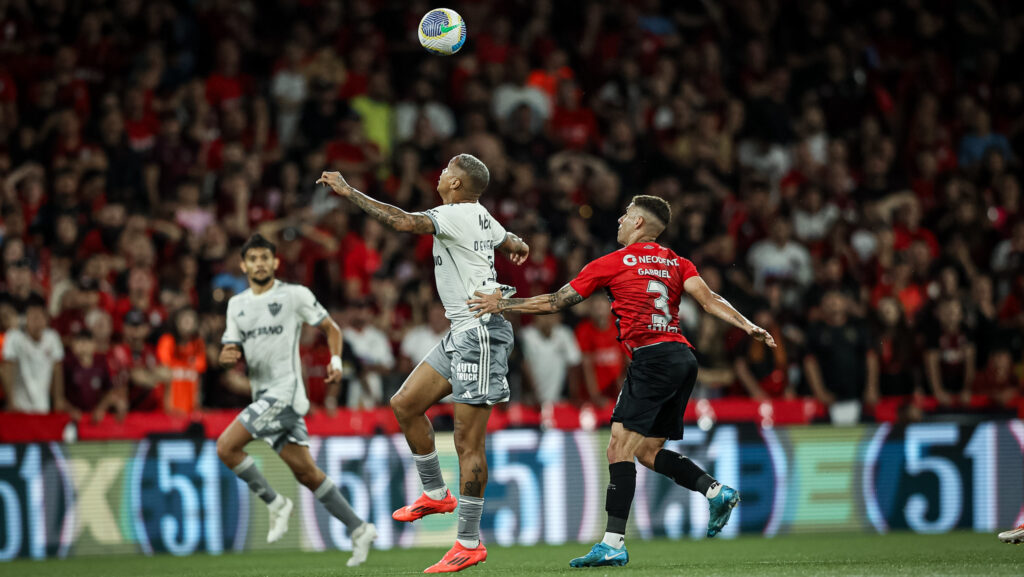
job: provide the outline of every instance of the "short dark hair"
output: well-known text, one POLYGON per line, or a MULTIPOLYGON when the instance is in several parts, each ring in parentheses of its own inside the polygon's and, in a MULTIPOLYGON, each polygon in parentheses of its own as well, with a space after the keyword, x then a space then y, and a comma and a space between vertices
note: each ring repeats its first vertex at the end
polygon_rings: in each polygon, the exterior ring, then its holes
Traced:
POLYGON ((248 250, 252 249, 263 248, 268 249, 272 255, 276 256, 276 245, 258 233, 254 233, 242 246, 240 252, 242 258, 244 259, 248 250))
POLYGON ((22 303, 19 312, 22 313, 27 313, 28 310, 34 308, 41 308, 44 312, 47 312, 47 303, 45 298, 38 293, 32 292, 22 303))
POLYGON ((662 226, 662 230, 670 224, 672 216, 672 211, 668 202, 660 197, 649 195, 637 195, 633 197, 632 202, 636 207, 645 211, 659 221, 662 226))
POLYGON ((472 155, 463 153, 456 157, 456 164, 466 175, 467 184, 471 191, 479 195, 485 191, 489 183, 489 171, 485 164, 479 159, 472 155))

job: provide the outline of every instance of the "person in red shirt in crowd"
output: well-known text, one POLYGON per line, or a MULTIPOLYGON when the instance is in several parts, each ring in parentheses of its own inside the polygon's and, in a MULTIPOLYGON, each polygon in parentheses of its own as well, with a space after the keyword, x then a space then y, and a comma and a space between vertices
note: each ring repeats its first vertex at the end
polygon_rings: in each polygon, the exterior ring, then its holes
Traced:
POLYGON ((603 406, 617 398, 620 390, 620 379, 626 364, 626 358, 618 339, 619 332, 607 302, 601 299, 590 299, 588 316, 576 326, 575 333, 582 356, 583 377, 584 390, 574 392, 577 402, 591 402, 599 406, 603 406))
POLYGON ((538 231, 531 237, 532 247, 530 258, 521 266, 527 284, 526 287, 530 293, 540 293, 554 290, 559 271, 559 261, 550 251, 550 235, 545 231, 538 231))
POLYGON ((198 332, 198 319, 195 311, 189 308, 178 310, 174 316, 172 332, 162 336, 158 342, 156 351, 158 360, 172 370, 172 377, 165 395, 165 409, 172 413, 191 413, 202 408, 200 395, 199 378, 207 369, 207 360, 204 343, 198 332))
POLYGON ((127 282, 127 294, 118 299, 114 307, 113 315, 115 332, 120 334, 126 315, 133 310, 142 313, 149 326, 158 326, 164 323, 167 317, 167 311, 154 299, 155 283, 152 271, 141 267, 134 267, 128 271, 127 282))
POLYGON ((216 109, 235 104, 251 90, 251 79, 240 73, 240 54, 238 46, 233 41, 225 39, 219 45, 217 51, 217 69, 206 79, 205 92, 208 103, 216 109))
POLYGON ((575 81, 567 79, 561 81, 558 87, 557 97, 553 113, 549 123, 549 138, 566 149, 577 150, 596 148, 599 138, 599 134, 596 119, 592 111, 588 108, 581 106, 581 92, 575 81))
POLYGON ((172 370, 158 359, 155 348, 147 342, 151 331, 150 320, 143 310, 133 309, 124 314, 122 321, 123 343, 114 347, 109 356, 111 374, 115 385, 125 399, 130 411, 159 411, 164 407, 165 387, 172 379, 172 370))
POLYGON ((612 416, 612 432, 607 452, 610 478, 606 500, 608 521, 604 540, 583 557, 571 560, 572 567, 600 566, 617 557, 623 566, 628 560, 624 542, 625 528, 636 485, 635 458, 648 468, 669 477, 682 487, 705 495, 709 499, 710 513, 707 535, 712 538, 722 530, 739 500, 739 492, 718 482, 688 458, 663 448, 665 440, 683 438, 683 415, 697 377, 698 364, 689 341, 681 334, 677 313, 684 290, 702 305, 705 311, 729 323, 771 348, 776 346, 772 335, 740 314, 725 299, 709 290, 693 263, 654 241, 671 223, 671 208, 665 200, 656 196, 636 195, 620 218, 616 241, 625 247, 592 262, 558 292, 526 298, 502 298, 500 290, 489 295, 478 292, 468 303, 478 315, 511 312, 550 314, 583 301, 599 288, 604 288, 612 301, 612 310, 619 322, 620 340, 633 360, 612 416))
POLYGON ((118 419, 123 419, 127 411, 127 403, 125 399, 113 385, 106 356, 98 353, 92 333, 87 330, 81 330, 72 337, 70 349, 72 354, 65 357, 63 364, 64 373, 65 393, 69 406, 69 412, 73 409, 75 415, 90 413, 94 422, 101 422, 110 409, 114 409, 118 419))
POLYGON ((957 400, 967 405, 970 401, 976 369, 975 362, 975 346, 964 325, 962 304, 956 299, 948 299, 939 303, 936 312, 939 329, 928 334, 925 356, 925 374, 932 393, 942 406, 949 406, 957 400))
POLYGON ((556 49, 549 54, 544 63, 544 68, 532 71, 527 78, 526 84, 537 88, 546 93, 553 104, 561 81, 566 80, 571 80, 574 76, 573 70, 569 67, 566 53, 560 49, 556 49))
POLYGON ((1006 348, 999 348, 991 353, 985 370, 980 373, 975 381, 973 388, 974 393, 988 396, 991 400, 1002 406, 1010 406, 1024 391, 1024 381, 1014 371, 1012 352, 1006 348))

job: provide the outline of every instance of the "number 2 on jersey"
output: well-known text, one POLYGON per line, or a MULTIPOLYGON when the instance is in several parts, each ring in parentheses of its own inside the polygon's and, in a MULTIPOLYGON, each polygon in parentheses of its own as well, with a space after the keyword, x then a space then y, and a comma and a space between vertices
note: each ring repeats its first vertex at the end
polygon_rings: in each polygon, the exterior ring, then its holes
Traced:
POLYGON ((668 287, 662 282, 655 280, 650 280, 647 289, 647 293, 654 293, 657 295, 653 300, 654 308, 664 314, 656 314, 652 315, 652 324, 657 325, 670 325, 672 317, 669 307, 669 296, 668 287))

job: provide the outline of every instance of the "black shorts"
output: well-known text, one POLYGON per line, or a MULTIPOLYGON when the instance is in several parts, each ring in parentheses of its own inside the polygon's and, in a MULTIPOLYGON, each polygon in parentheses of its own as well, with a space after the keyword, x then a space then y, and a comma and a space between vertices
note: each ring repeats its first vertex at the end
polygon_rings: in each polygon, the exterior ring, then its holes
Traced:
POLYGON ((633 360, 627 371, 627 375, 612 415, 612 421, 621 423, 627 429, 651 438, 683 439, 683 415, 696 381, 698 365, 691 348, 681 342, 666 342, 637 349, 633 355, 633 360))

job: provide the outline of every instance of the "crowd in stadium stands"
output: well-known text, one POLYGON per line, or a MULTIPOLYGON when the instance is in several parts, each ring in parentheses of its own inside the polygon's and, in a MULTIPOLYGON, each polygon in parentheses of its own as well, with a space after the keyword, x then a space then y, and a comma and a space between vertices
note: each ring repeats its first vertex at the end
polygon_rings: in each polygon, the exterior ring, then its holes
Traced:
MULTIPOLYGON (((220 370, 216 361, 227 298, 246 288, 237 248, 254 231, 279 243, 280 278, 309 286, 345 328, 347 377, 340 398, 325 399, 326 344, 313 328, 300 337, 304 371, 315 406, 380 407, 447 328, 432 282, 431 238, 391 233, 314 183, 323 169, 340 170, 354 187, 411 211, 439 203, 434 188, 443 165, 457 152, 475 153, 492 171, 483 202, 506 227, 523 235, 533 250, 522 268, 498 258, 499 276, 525 296, 557 289, 592 258, 615 249, 616 220, 632 194, 656 194, 671 201, 675 221, 660 240, 694 262, 709 285, 774 334, 780 346, 772 351, 709 318, 684 299, 680 319, 702 362, 700 396, 812 397, 829 406, 834 421, 866 419, 879 396, 932 397, 949 410, 967 406, 971 395, 985 395, 990 408, 1014 406, 1024 391, 1024 223, 1020 180, 1024 141, 1024 3, 1012 1, 638 0, 631 2, 520 0, 466 2, 457 7, 468 23, 470 40, 458 56, 430 56, 417 45, 415 29, 427 1, 330 0, 5 0, 0 2, 0 217, 4 406, 12 412, 67 411, 74 417, 151 410, 187 413, 203 408, 243 406, 249 397, 244 370, 220 370)), ((510 375, 516 400, 528 403, 613 403, 626 366, 607 301, 595 298, 560 317, 516 319, 519 340, 510 375)))

